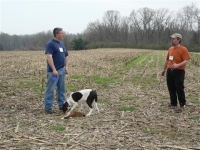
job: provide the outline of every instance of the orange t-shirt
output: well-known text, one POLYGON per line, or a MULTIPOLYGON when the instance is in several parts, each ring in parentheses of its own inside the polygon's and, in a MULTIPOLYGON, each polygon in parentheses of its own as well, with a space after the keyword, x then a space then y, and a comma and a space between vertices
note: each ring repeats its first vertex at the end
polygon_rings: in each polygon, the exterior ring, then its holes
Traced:
MULTIPOLYGON (((174 63, 178 64, 184 61, 185 60, 189 60, 190 58, 187 48, 181 45, 179 47, 175 47, 173 46, 169 48, 166 59, 168 61, 167 66, 167 68, 171 68, 174 63)), ((183 66, 182 66, 176 69, 179 69, 184 70, 186 65, 185 65, 183 66)))

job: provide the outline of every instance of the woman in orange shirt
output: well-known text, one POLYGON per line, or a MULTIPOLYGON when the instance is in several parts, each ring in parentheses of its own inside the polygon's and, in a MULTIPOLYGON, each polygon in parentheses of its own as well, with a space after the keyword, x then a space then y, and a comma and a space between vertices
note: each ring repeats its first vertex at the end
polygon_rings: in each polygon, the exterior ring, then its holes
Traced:
POLYGON ((187 48, 181 45, 182 36, 178 33, 174 33, 171 37, 171 39, 172 47, 169 48, 164 66, 164 70, 162 72, 162 76, 166 75, 165 74, 166 68, 167 70, 167 75, 166 77, 167 81, 167 85, 170 96, 170 107, 172 108, 177 107, 177 95, 178 97, 179 104, 181 108, 184 108, 186 104, 185 94, 184 87, 185 69, 186 65, 188 62, 190 58, 187 48))

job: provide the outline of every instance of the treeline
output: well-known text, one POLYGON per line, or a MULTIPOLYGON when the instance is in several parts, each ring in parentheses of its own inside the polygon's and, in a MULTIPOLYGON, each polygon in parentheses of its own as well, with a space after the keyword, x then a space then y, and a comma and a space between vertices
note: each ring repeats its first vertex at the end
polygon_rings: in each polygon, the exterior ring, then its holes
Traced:
MULTIPOLYGON (((181 33, 183 37, 182 44, 188 47, 189 51, 195 51, 200 52, 200 9, 195 6, 195 4, 193 4, 184 7, 176 12, 171 12, 167 9, 164 8, 155 10, 146 7, 136 10, 138 11, 133 10, 130 14, 130 16, 121 16, 120 12, 112 10, 105 12, 105 13, 101 21, 99 20, 89 23, 86 29, 80 34, 73 34, 65 33, 64 41, 70 51, 71 50, 91 49, 98 48, 131 48, 154 49, 167 49, 170 45, 170 35, 176 32, 181 33)), ((9 35, 5 33, 0 33, 0 50, 42 50, 48 40, 53 38, 52 31, 48 31, 30 35, 9 35)))
MULTIPOLYGON (((42 32, 36 34, 30 35, 11 35, 4 33, 1 32, 0 37, 0 50, 43 50, 45 47, 45 43, 46 45, 47 41, 53 38, 53 28, 52 31, 42 32)), ((64 40, 63 40, 66 45, 69 45, 76 37, 80 35, 70 34, 66 33, 64 40)), ((72 47, 67 47, 70 49, 72 49, 72 47)))

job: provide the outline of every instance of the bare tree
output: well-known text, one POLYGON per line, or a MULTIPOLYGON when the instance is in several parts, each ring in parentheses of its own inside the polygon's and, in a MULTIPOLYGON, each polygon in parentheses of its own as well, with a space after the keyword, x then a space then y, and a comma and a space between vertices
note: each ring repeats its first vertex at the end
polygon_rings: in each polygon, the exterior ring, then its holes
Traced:
POLYGON ((121 34, 120 38, 121 38, 120 42, 124 42, 126 45, 127 40, 128 42, 129 28, 129 21, 128 17, 122 17, 121 21, 120 30, 120 36, 121 34))
POLYGON ((160 44, 164 41, 163 40, 167 41, 170 36, 169 30, 165 30, 169 28, 169 24, 172 17, 171 13, 170 15, 169 12, 169 11, 170 10, 162 8, 164 9, 159 9, 155 11, 154 22, 154 28, 153 26, 154 34, 154 40, 156 43, 157 41, 159 45, 160 44))
POLYGON ((173 22, 175 22, 176 23, 174 28, 176 29, 183 34, 184 34, 184 43, 188 44, 187 45, 192 41, 194 36, 194 32, 197 32, 198 30, 198 19, 199 9, 192 3, 191 5, 183 7, 177 14, 176 17, 173 22))
POLYGON ((154 23, 154 19, 155 11, 149 8, 145 7, 140 9, 136 12, 134 10, 131 12, 130 17, 129 16, 131 26, 130 29, 132 33, 136 40, 136 43, 138 43, 138 41, 142 41, 141 40, 146 43, 152 39, 153 31, 154 23))
POLYGON ((107 11, 104 16, 103 19, 103 24, 106 28, 107 36, 108 37, 110 41, 118 41, 119 33, 119 29, 121 18, 120 13, 117 11, 109 10, 111 11, 107 11))
POLYGON ((200 47, 200 11, 199 9, 198 22, 198 43, 200 47))
POLYGON ((98 42, 101 38, 102 40, 103 34, 102 36, 101 23, 100 25, 99 21, 95 21, 97 22, 92 22, 88 24, 86 31, 85 29, 84 35, 85 35, 87 40, 95 42, 98 42))
POLYGON ((145 7, 146 8, 139 9, 138 12, 140 18, 141 26, 142 24, 144 38, 146 42, 150 40, 151 38, 152 40, 152 32, 153 34, 152 30, 154 22, 153 18, 154 20, 154 17, 155 11, 152 9, 145 7))

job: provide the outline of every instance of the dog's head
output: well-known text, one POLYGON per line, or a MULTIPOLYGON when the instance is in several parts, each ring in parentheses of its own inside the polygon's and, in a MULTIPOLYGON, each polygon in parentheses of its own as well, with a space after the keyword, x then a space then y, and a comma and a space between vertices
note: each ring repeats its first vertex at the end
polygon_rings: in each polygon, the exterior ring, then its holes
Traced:
POLYGON ((64 113, 68 110, 69 105, 66 101, 63 105, 62 109, 64 113))

